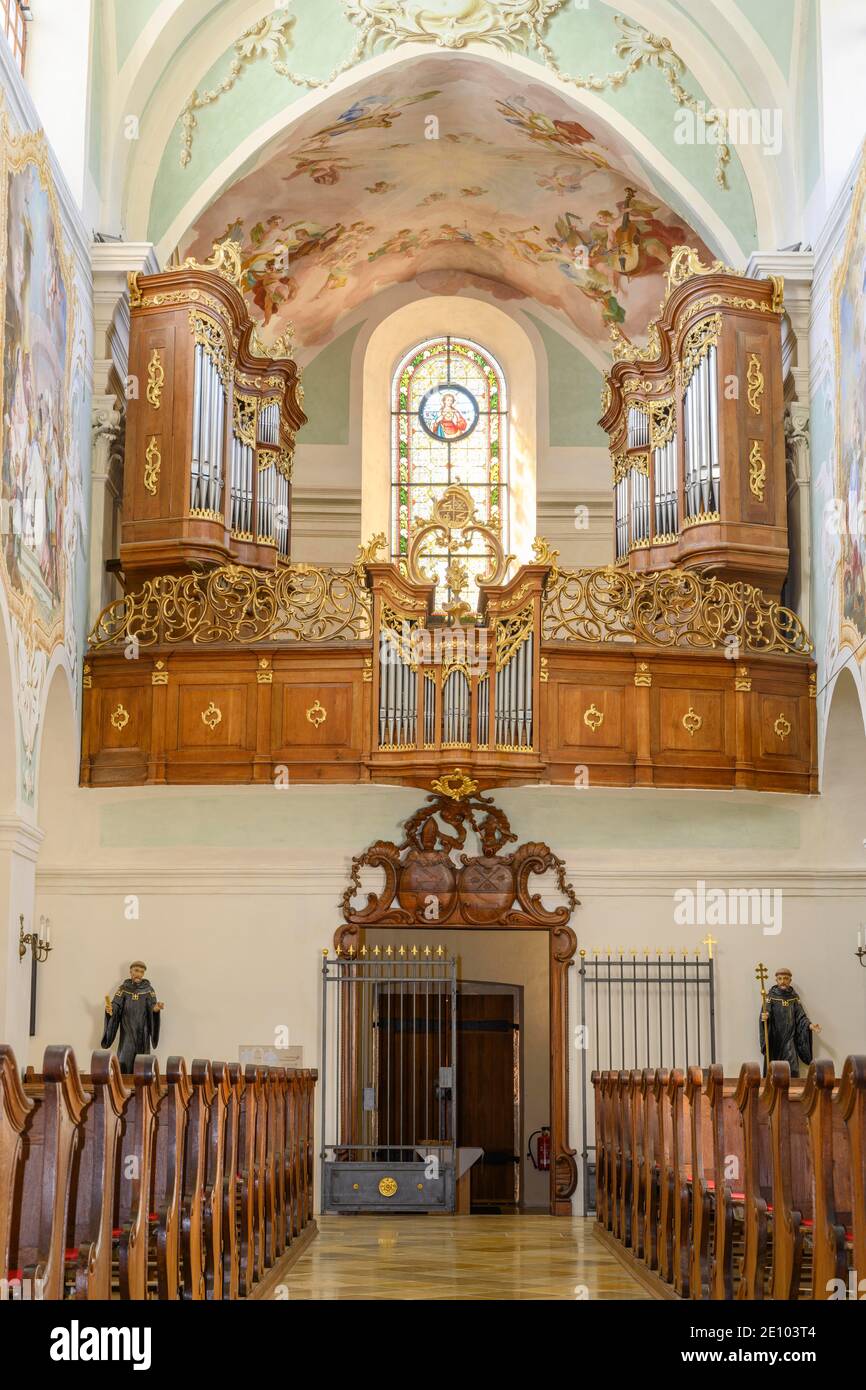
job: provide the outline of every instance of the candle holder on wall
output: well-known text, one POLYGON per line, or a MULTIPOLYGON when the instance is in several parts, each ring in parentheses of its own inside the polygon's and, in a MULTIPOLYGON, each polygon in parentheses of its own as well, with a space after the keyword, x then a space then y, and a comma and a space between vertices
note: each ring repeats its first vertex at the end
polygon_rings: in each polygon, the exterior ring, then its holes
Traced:
POLYGON ((863 941, 863 928, 858 931, 858 948, 855 953, 861 967, 866 968, 866 946, 863 941))
POLYGON ((29 947, 32 955, 31 964, 30 1024, 29 1036, 36 1036, 37 971, 38 964, 46 962, 52 949, 50 940, 51 928, 50 919, 42 915, 39 920, 39 932, 24 933, 24 914, 19 914, 19 960, 23 961, 29 947))

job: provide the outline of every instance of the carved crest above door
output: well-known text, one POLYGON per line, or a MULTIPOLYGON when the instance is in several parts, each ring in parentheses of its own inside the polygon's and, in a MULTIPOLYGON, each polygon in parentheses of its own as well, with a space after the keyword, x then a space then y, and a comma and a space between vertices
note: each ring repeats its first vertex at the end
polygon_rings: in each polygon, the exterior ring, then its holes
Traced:
POLYGON ((472 791, 460 799, 437 792, 406 822, 403 842, 376 841, 353 859, 349 885, 342 898, 344 920, 353 926, 418 925, 565 929, 578 902, 573 888, 566 878, 564 862, 543 842, 527 842, 506 853, 506 846, 518 842, 505 813, 490 798, 472 791), (543 904, 541 892, 530 892, 530 881, 534 876, 552 873, 562 902, 550 909, 543 904), (362 871, 366 868, 382 869, 385 882, 380 892, 367 894, 366 906, 355 906, 362 891, 362 871), (480 854, 463 850, 472 831, 480 854))

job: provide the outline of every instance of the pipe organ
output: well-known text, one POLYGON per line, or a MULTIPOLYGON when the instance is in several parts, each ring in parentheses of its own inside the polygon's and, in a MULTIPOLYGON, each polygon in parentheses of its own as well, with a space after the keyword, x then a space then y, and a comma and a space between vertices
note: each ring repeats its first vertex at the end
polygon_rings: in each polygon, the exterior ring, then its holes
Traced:
POLYGON ((266 354, 243 310, 237 249, 226 243, 208 269, 190 264, 132 283, 131 371, 144 385, 128 416, 122 558, 127 591, 95 620, 83 666, 82 786, 193 784, 351 782, 418 785, 458 798, 469 788, 524 784, 737 788, 806 793, 817 792, 816 673, 811 643, 798 617, 777 601, 787 562, 780 336, 781 288, 777 282, 746 280, 717 265, 705 273, 687 247, 672 257, 667 298, 644 349, 617 342, 602 423, 612 439, 616 563, 593 569, 566 569, 544 540, 535 540, 533 561, 513 568, 496 527, 478 518, 469 487, 445 486, 397 565, 378 558, 387 538, 376 536, 348 566, 290 562, 291 459, 296 429, 304 422, 296 367, 279 344, 266 354), (463 600, 437 613, 432 565, 441 554, 482 556, 475 610, 463 600))
POLYGON ((143 386, 128 405, 121 551, 120 560, 127 589, 154 575, 184 572, 194 564, 217 565, 235 561, 267 570, 289 561, 292 465, 296 432, 305 421, 298 371, 284 340, 265 349, 242 299, 239 250, 232 241, 215 245, 213 261, 204 266, 191 261, 153 276, 134 275, 130 281, 130 375, 143 386))
POLYGON ((679 247, 671 259, 666 297, 657 319, 650 324, 647 347, 635 348, 614 330, 614 364, 606 377, 601 424, 609 435, 613 467, 615 560, 636 573, 676 566, 707 568, 727 579, 752 583, 778 598, 787 571, 788 553, 781 347, 782 284, 777 278, 753 280, 739 275, 719 263, 706 269, 689 247, 679 247))

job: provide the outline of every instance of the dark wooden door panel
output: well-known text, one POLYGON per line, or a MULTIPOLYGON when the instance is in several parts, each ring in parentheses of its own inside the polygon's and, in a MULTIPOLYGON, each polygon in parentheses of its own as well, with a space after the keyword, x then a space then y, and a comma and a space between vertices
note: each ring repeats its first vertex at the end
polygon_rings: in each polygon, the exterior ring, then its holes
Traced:
POLYGON ((511 994, 462 994, 458 996, 458 1133, 460 1146, 484 1148, 484 1157, 472 1170, 471 1188, 473 1205, 513 1205, 519 1157, 516 1148, 516 1093, 519 1043, 514 1014, 515 1001, 511 994))

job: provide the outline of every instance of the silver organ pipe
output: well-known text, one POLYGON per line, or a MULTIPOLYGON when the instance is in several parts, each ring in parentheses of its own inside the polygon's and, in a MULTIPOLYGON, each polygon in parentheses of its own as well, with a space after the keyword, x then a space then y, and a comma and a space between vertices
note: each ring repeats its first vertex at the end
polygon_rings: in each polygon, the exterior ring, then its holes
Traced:
POLYGON ((278 554, 287 559, 289 558, 289 479, 282 473, 278 472, 276 482, 275 538, 277 543, 278 554))
POLYGON ((213 400, 214 388, 213 383, 214 375, 213 364, 209 356, 205 355, 204 362, 204 415, 202 439, 202 454, 200 476, 200 499, 198 505, 201 508, 205 507, 209 486, 210 464, 213 427, 213 400))
POLYGON ((379 676, 379 740, 381 745, 386 744, 387 702, 387 681, 389 637, 386 631, 380 630, 379 676))
POLYGON ((699 364, 696 374, 698 381, 699 428, 700 448, 699 458, 700 468, 700 510, 705 513, 710 510, 709 483, 709 401, 707 371, 707 359, 705 356, 699 364))
POLYGON ((642 410, 636 407, 630 407, 628 414, 628 420, 627 424, 629 448, 639 448, 647 447, 649 442, 649 419, 647 414, 642 410))
POLYGON ((271 403, 262 407, 259 413, 259 442, 268 445, 277 446, 279 442, 279 403, 271 403))
POLYGON ((623 475, 616 484, 615 493, 616 523, 616 556, 618 560, 624 558, 628 552, 628 482, 627 475, 623 475))
POLYGON ((424 745, 432 746, 435 742, 435 734, 437 714, 437 699, 436 680, 434 674, 426 673, 424 677, 425 681, 424 722, 424 745))
POLYGON ((203 347, 198 342, 195 346, 194 367, 193 409, 193 422, 191 460, 191 508, 199 507, 199 484, 201 448, 202 406, 201 400, 203 347))
POLYGON ((710 426, 710 465, 712 492, 713 497, 712 506, 713 510, 720 510, 720 465, 718 431, 717 366, 717 349, 713 344, 708 353, 709 402, 710 406, 709 420, 710 426))
POLYGON ((484 747, 488 746, 489 730, 489 677, 485 675, 479 679, 477 689, 477 741, 480 746, 484 747))
POLYGON ((277 474, 276 465, 271 459, 258 469, 258 491, 257 514, 258 539, 275 541, 274 522, 274 512, 276 496, 276 480, 277 474))
POLYGON ((531 631, 523 647, 524 657, 524 724, 521 745, 528 748, 532 747, 533 731, 533 680, 534 658, 534 635, 531 631))

